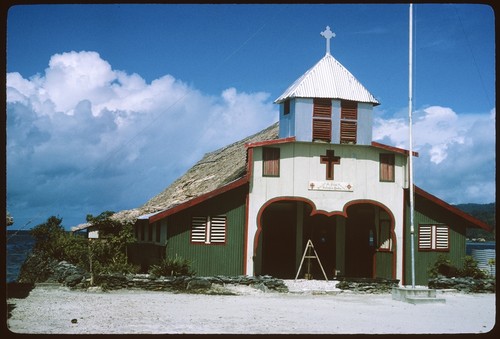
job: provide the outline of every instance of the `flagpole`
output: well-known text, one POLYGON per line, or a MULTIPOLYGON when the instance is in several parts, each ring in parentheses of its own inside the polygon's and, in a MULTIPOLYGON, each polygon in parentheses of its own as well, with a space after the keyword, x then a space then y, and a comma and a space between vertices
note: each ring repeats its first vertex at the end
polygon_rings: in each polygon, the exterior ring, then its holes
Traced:
POLYGON ((412 128, 412 120, 413 98, 412 72, 413 64, 412 60, 413 56, 413 7, 410 2, 409 13, 409 102, 408 106, 409 116, 409 190, 410 212, 410 224, 411 246, 411 268, 412 288, 415 288, 415 258, 414 251, 415 253, 414 242, 414 195, 413 172, 413 151, 412 128))

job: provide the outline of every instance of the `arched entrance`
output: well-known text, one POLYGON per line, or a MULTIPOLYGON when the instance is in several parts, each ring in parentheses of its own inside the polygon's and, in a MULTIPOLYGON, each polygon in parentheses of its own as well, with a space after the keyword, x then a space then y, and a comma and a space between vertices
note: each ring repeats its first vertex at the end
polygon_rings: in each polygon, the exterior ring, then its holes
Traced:
POLYGON ((262 215, 261 221, 262 229, 262 257, 266 260, 262 260, 262 275, 271 275, 278 278, 289 279, 294 277, 295 263, 296 239, 296 226, 297 222, 296 211, 297 207, 295 202, 276 202, 267 207, 262 215))
MULTIPOLYGON (((301 255, 303 255, 308 240, 311 240, 318 255, 321 261, 322 267, 330 280, 335 275, 336 263, 336 222, 337 216, 328 216, 320 214, 315 215, 304 218, 304 225, 301 250, 302 249, 301 255)), ((324 279, 324 276, 319 265, 315 259, 311 259, 310 271, 313 279, 324 279)), ((305 206, 306 215, 309 215, 313 212, 310 205, 305 206)), ((308 272, 304 268, 303 273, 308 272)))
MULTIPOLYGON (((258 215, 258 227, 254 242, 254 274, 259 275, 269 275, 284 279, 291 279, 295 277, 308 239, 312 241, 329 280, 337 276, 354 277, 369 277, 395 278, 395 254, 394 219, 391 212, 379 203, 371 201, 352 201, 345 205, 343 211, 329 212, 317 210, 313 202, 304 198, 290 197, 292 198, 276 198, 263 205, 258 215)), ((325 279, 319 266, 314 259, 310 268, 314 279, 325 279)), ((304 277, 302 268, 300 278, 304 277)))
POLYGON ((375 210, 374 206, 369 204, 357 204, 359 205, 350 206, 347 210, 346 230, 345 253, 345 276, 350 277, 373 277, 374 269, 374 263, 376 248, 376 237, 375 210))

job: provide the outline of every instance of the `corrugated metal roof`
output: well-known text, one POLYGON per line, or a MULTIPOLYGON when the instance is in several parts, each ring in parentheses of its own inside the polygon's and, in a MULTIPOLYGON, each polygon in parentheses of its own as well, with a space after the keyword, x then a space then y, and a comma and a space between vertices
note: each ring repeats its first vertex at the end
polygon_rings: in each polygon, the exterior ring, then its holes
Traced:
POLYGON ((321 60, 293 83, 280 97, 275 100, 275 103, 280 103, 287 99, 296 97, 309 98, 329 98, 340 99, 371 103, 378 105, 379 103, 371 93, 342 65, 331 54, 327 53, 321 60))

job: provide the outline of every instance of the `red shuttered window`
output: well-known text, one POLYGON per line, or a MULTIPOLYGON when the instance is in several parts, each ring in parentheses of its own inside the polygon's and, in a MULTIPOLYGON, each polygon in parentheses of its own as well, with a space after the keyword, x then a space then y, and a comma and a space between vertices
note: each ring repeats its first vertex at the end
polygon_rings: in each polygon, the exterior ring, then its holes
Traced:
POLYGON ((395 162, 395 155, 393 154, 381 154, 379 155, 380 165, 380 170, 379 177, 381 182, 394 182, 395 180, 394 170, 395 162))
POLYGON ((332 104, 331 99, 327 98, 316 98, 313 102, 313 106, 312 137, 313 141, 318 140, 329 142, 331 141, 331 135, 332 123, 331 119, 332 111, 332 104))
POLYGON ((280 173, 280 148, 264 147, 263 150, 263 176, 274 177, 279 177, 280 173))

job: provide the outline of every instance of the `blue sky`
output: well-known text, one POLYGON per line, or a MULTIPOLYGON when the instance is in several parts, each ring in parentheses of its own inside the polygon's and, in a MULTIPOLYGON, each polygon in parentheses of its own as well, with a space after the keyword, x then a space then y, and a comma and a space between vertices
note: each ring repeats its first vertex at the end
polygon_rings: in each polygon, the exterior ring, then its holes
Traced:
MULTIPOLYGON (((7 209, 15 220, 14 228, 32 227, 53 215, 61 216, 67 228, 85 221, 85 215, 137 207, 159 193, 206 153, 259 131, 278 120, 278 107, 272 103, 292 82, 324 56, 325 40, 320 34, 328 24, 336 35, 331 42, 331 53, 381 102, 374 114, 374 140, 407 149, 408 75, 408 5, 32 5, 10 7, 7 18, 7 209)), ((414 147, 421 155, 415 162, 415 184, 450 203, 487 203, 495 201, 495 37, 493 9, 486 5, 416 4, 414 8, 415 17, 414 76, 414 147)))

